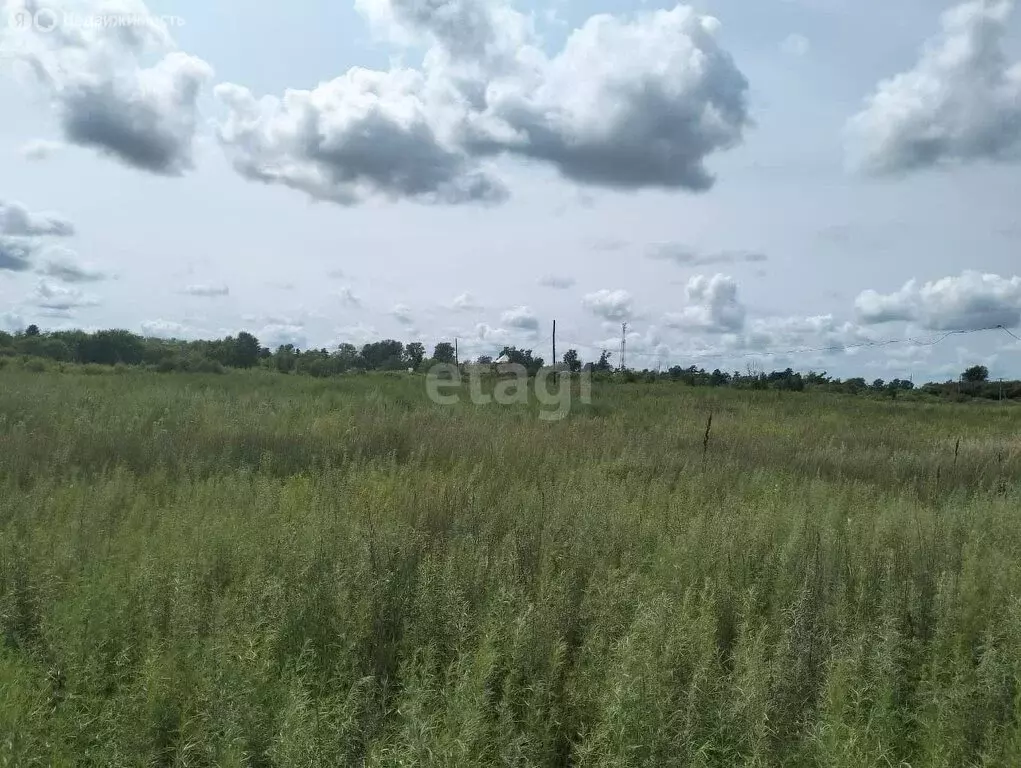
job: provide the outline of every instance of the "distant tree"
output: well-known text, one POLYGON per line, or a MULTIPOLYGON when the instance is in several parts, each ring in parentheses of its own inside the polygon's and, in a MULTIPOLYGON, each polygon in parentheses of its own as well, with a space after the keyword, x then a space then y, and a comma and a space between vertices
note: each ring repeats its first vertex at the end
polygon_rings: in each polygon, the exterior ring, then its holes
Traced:
POLYGON ((718 369, 715 369, 710 376, 710 385, 716 387, 725 385, 729 383, 729 376, 718 369))
POLYGON ((412 342, 407 345, 405 349, 405 354, 409 367, 417 369, 421 364, 425 356, 426 351, 424 345, 419 342, 412 342))
POLYGON ((372 370, 398 370, 405 367, 405 355, 403 343, 392 339, 365 344, 361 351, 361 356, 367 369, 372 370))
POLYGON ((356 347, 352 344, 348 343, 341 343, 333 354, 335 359, 338 372, 345 372, 351 370, 364 368, 364 361, 356 347))
POLYGON ((75 357, 76 361, 86 363, 95 363, 109 365, 120 363, 128 365, 140 364, 144 361, 146 345, 144 339, 125 330, 105 330, 83 336, 75 357))
POLYGON ((288 344, 279 346, 273 357, 273 363, 277 370, 282 373, 290 373, 295 370, 298 356, 298 353, 293 344, 288 344))
POLYGON ((580 371, 582 364, 576 349, 570 349, 563 355, 563 361, 564 363, 572 373, 580 371))
POLYGON ((523 350, 513 346, 506 346, 501 352, 501 356, 506 356, 511 363, 522 365, 526 370, 530 376, 534 376, 543 366, 544 362, 543 358, 534 356, 532 350, 523 350))
POLYGON ((35 357, 42 357, 45 340, 40 335, 24 335, 17 339, 15 343, 15 348, 18 353, 35 357))
POLYGON ((871 390, 878 392, 884 390, 886 386, 885 380, 878 378, 871 384, 871 390))
POLYGON ((242 368, 251 368, 258 364, 260 357, 261 347, 257 338, 249 333, 242 331, 238 335, 234 342, 234 347, 232 356, 232 363, 235 367, 242 368))
POLYGON ((867 385, 865 379, 860 377, 848 379, 844 383, 844 390, 850 394, 856 394, 866 389, 867 385))
POLYGON ((475 362, 479 365, 490 365, 494 362, 492 356, 486 355, 480 355, 475 362))
POLYGON ((454 346, 448 342, 439 342, 435 347, 432 357, 435 362, 440 363, 455 363, 456 361, 454 346))
POLYGON ((69 362, 72 358, 72 354, 68 345, 62 339, 49 337, 51 338, 44 338, 40 350, 40 356, 62 362, 69 362))
POLYGON ((611 371, 610 358, 613 354, 605 350, 603 350, 598 361, 594 366, 594 370, 601 372, 607 372, 611 371))
POLYGON ((33 337, 40 335, 40 330, 38 326, 34 324, 30 324, 25 330, 25 336, 33 337))
POLYGON ((962 375, 963 381, 971 383, 979 383, 988 381, 989 373, 987 366, 977 365, 966 369, 962 375))

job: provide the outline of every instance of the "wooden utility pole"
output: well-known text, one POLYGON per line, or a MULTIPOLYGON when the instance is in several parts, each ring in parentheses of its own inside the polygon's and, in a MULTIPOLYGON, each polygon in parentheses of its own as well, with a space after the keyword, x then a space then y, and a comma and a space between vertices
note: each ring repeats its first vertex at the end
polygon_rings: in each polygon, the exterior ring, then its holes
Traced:
POLYGON ((552 335, 552 366, 555 367, 557 363, 556 344, 556 321, 554 318, 553 322, 552 335))
POLYGON ((458 339, 456 337, 455 339, 455 365, 459 365, 458 343, 458 339))

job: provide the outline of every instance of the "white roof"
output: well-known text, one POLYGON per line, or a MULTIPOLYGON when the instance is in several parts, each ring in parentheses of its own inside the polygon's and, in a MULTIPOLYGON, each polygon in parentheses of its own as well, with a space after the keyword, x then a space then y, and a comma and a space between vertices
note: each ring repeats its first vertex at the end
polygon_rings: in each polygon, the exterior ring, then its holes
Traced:
POLYGON ((497 364, 505 364, 511 362, 510 358, 506 354, 502 355, 494 361, 497 364))

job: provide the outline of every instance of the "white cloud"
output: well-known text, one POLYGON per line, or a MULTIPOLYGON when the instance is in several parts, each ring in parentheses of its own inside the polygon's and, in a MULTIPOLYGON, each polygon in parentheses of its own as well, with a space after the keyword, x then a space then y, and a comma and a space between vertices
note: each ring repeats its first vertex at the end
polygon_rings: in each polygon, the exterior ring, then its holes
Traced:
POLYGON ((585 295, 582 300, 583 307, 591 313, 608 321, 625 321, 633 316, 633 299, 630 293, 621 289, 613 290, 603 289, 596 292, 585 295))
POLYGON ((1008 61, 1003 45, 1013 0, 970 0, 945 12, 941 17, 942 33, 927 42, 915 68, 881 82, 863 110, 848 123, 851 164, 871 174, 901 173, 934 166, 982 160, 995 161, 1017 160, 1021 155, 1021 63, 1008 61))
POLYGON ((720 274, 710 277, 703 275, 694 276, 688 281, 685 291, 689 305, 683 308, 680 312, 670 313, 665 317, 665 322, 670 327, 701 330, 712 333, 731 333, 743 330, 747 311, 738 298, 738 285, 732 277, 720 274))
POLYGON ((471 293, 465 292, 454 298, 451 304, 452 308, 459 311, 477 311, 483 308, 475 297, 471 293))
POLYGON ((177 322, 159 319, 141 322, 141 330, 143 335, 147 337, 167 339, 183 339, 191 337, 194 333, 191 328, 183 324, 177 322))
POLYGON ((361 298, 353 292, 352 287, 346 286, 339 289, 336 293, 342 305, 356 308, 361 307, 362 303, 361 298))
POLYGON ((813 348, 830 348, 836 349, 867 341, 864 329, 852 322, 838 320, 832 314, 806 317, 781 317, 757 318, 748 322, 746 332, 738 338, 738 345, 754 350, 771 351, 808 347, 813 348))
POLYGON ((1001 325, 1010 329, 1021 325, 1021 277, 1006 278, 993 274, 965 271, 960 276, 943 278, 920 286, 914 279, 892 294, 881 294, 872 289, 862 292, 856 299, 855 305, 860 322, 872 324, 900 321, 916 323, 929 330, 977 330, 1001 325))
POLYGON ((107 278, 107 274, 94 266, 86 264, 80 262, 75 252, 60 248, 47 251, 48 257, 37 271, 41 274, 69 283, 78 283, 97 282, 107 278))
POLYGON ((406 198, 435 203, 492 202, 501 200, 505 194, 501 185, 482 171, 451 140, 440 124, 442 107, 430 100, 424 77, 417 71, 397 69, 387 72, 356 68, 311 90, 288 90, 282 99, 269 96, 258 99, 245 87, 222 83, 214 91, 228 112, 218 127, 219 138, 238 172, 252 180, 292 187, 316 198, 350 206, 374 198, 406 198))
POLYGON ((340 327, 335 329, 336 340, 332 346, 335 347, 341 343, 350 343, 360 346, 366 343, 378 341, 382 338, 375 327, 360 322, 354 324, 340 327))
POLYGON ((391 315, 403 325, 412 325, 414 320, 411 314, 411 309, 407 305, 401 304, 396 304, 391 311, 391 315))
POLYGON ((309 345, 304 325, 300 323, 272 323, 264 326, 254 334, 260 340, 260 344, 272 350, 291 343, 296 349, 307 349, 309 345))
POLYGON ((229 295, 229 287, 224 284, 194 284, 186 287, 183 292, 189 295, 208 298, 221 297, 229 295))
POLYGON ((0 329, 12 333, 20 331, 27 326, 26 325, 23 317, 13 312, 4 312, 0 314, 0 329))
POLYGON ((26 143, 20 148, 19 152, 25 159, 33 161, 40 161, 45 160, 62 150, 66 146, 63 142, 41 139, 37 139, 26 143))
POLYGON ((124 14, 152 20, 145 24, 117 25, 56 24, 50 31, 40 31, 35 24, 0 26, 0 46, 25 65, 35 83, 48 93, 65 139, 72 144, 93 148, 130 166, 162 175, 179 175, 192 167, 192 146, 198 123, 198 99, 201 88, 213 75, 208 63, 178 51, 166 26, 139 0, 107 0, 77 4, 61 0, 49 0, 44 7, 36 0, 8 0, 5 6, 9 19, 18 13, 34 14, 43 8, 59 16, 101 12, 105 16, 124 14), (150 67, 140 62, 156 59, 150 67))
POLYGON ((531 19, 502 0, 357 0, 356 7, 379 33, 397 45, 427 48, 421 70, 396 67, 383 72, 356 67, 310 90, 287 90, 282 97, 257 98, 246 87, 226 82, 215 89, 228 114, 218 124, 218 134, 237 171, 249 179, 292 187, 319 199, 350 205, 377 198, 437 203, 502 202, 508 195, 503 185, 480 161, 503 154, 542 162, 581 184, 625 189, 664 188, 704 191, 715 182, 704 161, 712 154, 738 146, 749 123, 746 80, 715 38, 720 23, 683 5, 626 20, 604 14, 594 16, 569 35, 562 51, 549 58, 543 50, 531 19))
POLYGON ((567 276, 548 275, 541 277, 538 281, 539 286, 560 290, 565 290, 574 286, 576 282, 574 278, 567 276))
POLYGON ((787 55, 795 57, 803 57, 808 54, 810 47, 809 41, 803 34, 792 33, 783 40, 780 46, 782 52, 787 55))
POLYGON ((680 243, 658 243, 649 248, 647 255, 650 259, 668 261, 672 262, 680 266, 702 266, 724 264, 749 263, 761 263, 769 260, 765 254, 758 251, 734 251, 730 250, 711 252, 702 252, 680 243))
POLYGON ((538 318, 530 308, 526 306, 520 306, 505 311, 501 316, 501 322, 509 327, 534 333, 538 332, 539 324, 538 318))
POLYGON ((80 290, 60 285, 46 279, 41 279, 37 284, 35 292, 31 298, 32 303, 36 306, 45 309, 61 312, 66 312, 78 308, 95 306, 99 303, 96 298, 83 294, 80 290))
POLYGON ((7 237, 0 234, 0 271, 23 272, 31 268, 31 259, 40 248, 40 244, 34 238, 14 237, 7 237))
POLYGON ((505 329, 497 328, 493 328, 484 323, 476 324, 475 333, 476 337, 479 341, 491 346, 504 346, 510 344, 511 340, 511 333, 505 329))
POLYGON ((67 237, 75 234, 75 229, 72 223, 58 214, 46 212, 31 212, 24 206, 16 202, 6 203, 0 200, 0 234, 13 236, 40 237, 46 236, 67 237))

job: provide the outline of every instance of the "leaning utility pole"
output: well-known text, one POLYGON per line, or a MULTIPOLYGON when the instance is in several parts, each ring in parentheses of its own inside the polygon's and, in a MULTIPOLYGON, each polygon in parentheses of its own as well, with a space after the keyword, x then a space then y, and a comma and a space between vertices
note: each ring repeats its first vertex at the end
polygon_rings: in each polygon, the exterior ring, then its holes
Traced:
POLYGON ((626 345, 627 321, 622 324, 621 350, 620 355, 620 369, 622 372, 626 370, 626 345))

